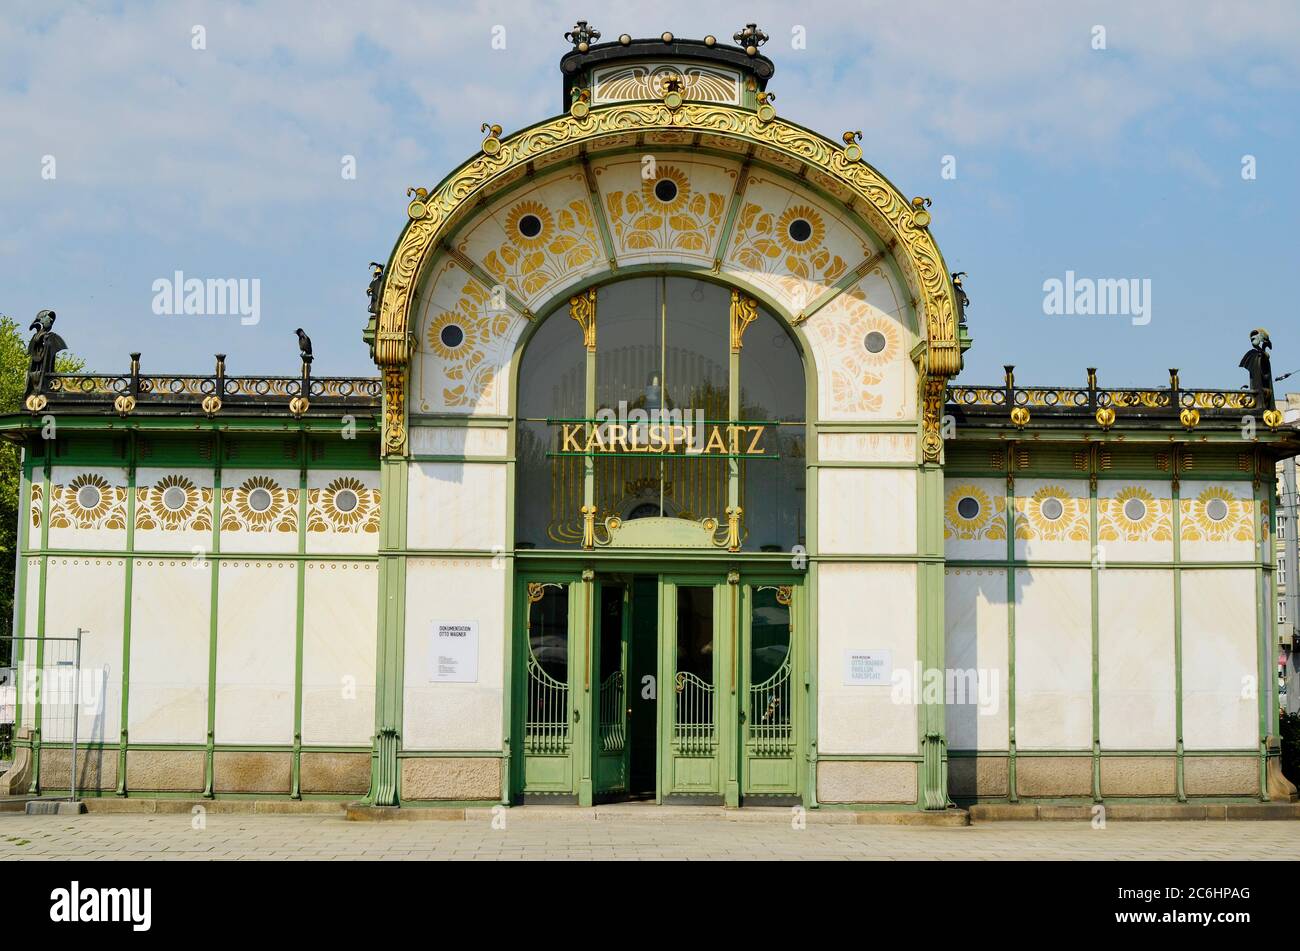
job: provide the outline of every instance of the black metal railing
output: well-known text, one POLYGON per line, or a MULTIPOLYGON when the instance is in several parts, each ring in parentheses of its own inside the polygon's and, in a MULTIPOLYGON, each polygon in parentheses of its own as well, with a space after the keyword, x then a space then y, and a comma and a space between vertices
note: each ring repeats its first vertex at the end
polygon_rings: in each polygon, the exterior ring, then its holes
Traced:
POLYGON ((313 377, 306 362, 299 376, 227 376, 224 355, 218 355, 214 371, 211 375, 141 373, 139 354, 132 353, 131 370, 123 374, 46 374, 39 392, 31 395, 45 398, 41 408, 88 409, 100 408, 132 412, 153 407, 207 412, 245 410, 297 413, 303 407, 290 404, 305 395, 309 411, 331 409, 378 410, 382 404, 382 385, 379 377, 313 377))
POLYGON ((1261 395, 1249 389, 1233 390, 1186 388, 1181 385, 1178 369, 1170 369, 1169 386, 1150 388, 1105 388, 1098 386, 1095 367, 1087 370, 1087 384, 1081 387, 1059 386, 1023 386, 1016 383, 1013 366, 1006 366, 1002 386, 953 384, 947 387, 946 400, 949 408, 960 410, 967 415, 1009 415, 1014 408, 1024 408, 1032 414, 1041 413, 1052 416, 1095 416, 1098 410, 1113 410, 1117 418, 1124 415, 1148 418, 1179 417, 1182 411, 1191 409, 1203 414, 1235 415, 1271 409, 1261 395))

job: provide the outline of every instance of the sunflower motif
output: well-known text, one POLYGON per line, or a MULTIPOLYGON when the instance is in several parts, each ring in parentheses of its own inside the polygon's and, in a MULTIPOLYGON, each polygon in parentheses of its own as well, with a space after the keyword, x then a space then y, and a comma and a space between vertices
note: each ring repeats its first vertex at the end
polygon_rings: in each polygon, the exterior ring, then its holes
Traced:
POLYGON ((777 240, 788 253, 800 257, 804 257, 819 248, 824 237, 825 227, 821 215, 812 207, 802 204, 789 206, 778 219, 775 231, 777 240))
POLYGON ((675 166, 663 165, 658 167, 657 174, 647 179, 643 179, 641 190, 644 204, 647 210, 657 212, 663 215, 673 215, 685 208, 691 196, 691 191, 688 176, 675 166), (670 192, 672 196, 665 200, 660 194, 670 192), (671 181, 673 188, 660 184, 671 181))
POLYGON ((443 360, 452 361, 461 359, 474 350, 479 341, 479 327, 458 310, 443 313, 431 322, 427 335, 427 340, 432 351, 443 360))
POLYGON ((103 476, 96 473, 84 473, 71 481, 62 491, 60 512, 51 514, 51 527, 70 527, 74 525, 79 528, 126 528, 118 504, 118 491, 103 476))
POLYGON ((318 495, 319 510, 334 529, 341 532, 354 532, 361 528, 367 531, 374 531, 378 529, 377 508, 373 493, 356 477, 344 476, 331 481, 318 495))
POLYGON ((530 251, 543 247, 550 239, 554 226, 553 218, 550 211, 545 205, 533 200, 525 200, 514 206, 507 215, 505 228, 509 241, 521 250, 530 251), (540 227, 534 234, 525 233, 521 226, 526 218, 535 218, 540 227))
POLYGON ((862 352, 862 361, 869 366, 882 366, 893 362, 899 351, 901 336, 898 326, 895 322, 881 317, 872 317, 864 321, 854 322, 862 332, 862 337, 858 342, 862 352), (873 347, 880 348, 873 351, 873 347))
POLYGON ((1090 532, 1082 505, 1060 485, 1044 485, 1026 499, 1017 499, 1016 505, 1025 518, 1017 525, 1016 537, 1024 540, 1058 541, 1068 539, 1074 541, 1087 541, 1090 532))
POLYGON ((177 530, 187 526, 199 510, 201 503, 201 492, 194 482, 182 475, 174 474, 160 479, 147 494, 147 505, 149 513, 164 530, 177 530), (168 503, 179 498, 184 500, 179 507, 169 507, 168 503))
POLYGON ((288 492, 268 476, 254 476, 247 479, 233 491, 232 505, 243 526, 252 531, 269 531, 285 513, 289 505, 288 492))
POLYGON ((1099 529, 1099 538, 1103 541, 1114 541, 1122 539, 1130 541, 1164 541, 1172 539, 1172 532, 1168 523, 1168 505, 1155 498, 1150 491, 1140 486, 1127 486, 1110 498, 1101 500, 1103 523, 1099 529))
POLYGON ((1181 508, 1184 520, 1183 540, 1192 541, 1205 540, 1219 542, 1231 539, 1239 541, 1253 541, 1253 533, 1248 506, 1236 497, 1231 490, 1223 486, 1208 486, 1193 500, 1183 500, 1181 508))
POLYGON ((966 484, 954 486, 947 494, 945 506, 946 521, 945 530, 945 539, 954 537, 964 540, 978 540, 988 527, 995 513, 993 502, 987 493, 977 485, 966 484), (969 511, 969 506, 961 504, 968 499, 973 500, 976 506, 975 511, 969 511))

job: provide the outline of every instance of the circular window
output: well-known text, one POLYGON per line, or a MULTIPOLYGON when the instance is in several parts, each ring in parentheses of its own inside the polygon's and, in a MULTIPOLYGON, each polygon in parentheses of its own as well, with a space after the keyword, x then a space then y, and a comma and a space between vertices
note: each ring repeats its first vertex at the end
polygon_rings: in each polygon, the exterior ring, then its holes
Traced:
POLYGON ((185 506, 187 499, 186 491, 178 486, 173 485, 164 490, 161 500, 164 508, 173 512, 181 510, 185 506))
POLYGON ((677 197, 678 191, 677 184, 671 179, 665 178, 658 181, 654 187, 654 195, 661 202, 666 203, 670 203, 677 197))
POLYGON ((884 350, 887 342, 885 337, 880 331, 871 331, 864 337, 864 344, 867 351, 873 354, 878 354, 884 350))
POLYGON ((812 226, 810 222, 803 218, 796 218, 788 225, 788 233, 790 238, 795 242, 802 243, 808 240, 812 234, 812 226))
POLYGON ((1054 521, 1060 519, 1064 512, 1063 504, 1058 498, 1050 497, 1041 502, 1040 511, 1044 518, 1050 521, 1054 521))
POLYGON ((350 489, 341 489, 334 494, 334 505, 337 510, 342 513, 348 513, 354 511, 357 507, 359 503, 359 499, 354 491, 350 489))
POLYGON ((541 219, 537 215, 531 214, 526 214, 519 219, 517 227, 521 234, 527 238, 533 238, 540 234, 542 227, 541 219))
POLYGON ((78 491, 76 497, 78 505, 84 509, 95 509, 100 503, 102 497, 100 491, 96 486, 90 485, 84 485, 78 491))
POLYGON ((1146 515, 1146 505, 1141 499, 1131 498, 1123 505, 1123 512, 1126 518, 1135 522, 1141 521, 1146 515))
POLYGON ((1229 512, 1227 503, 1222 499, 1218 498, 1214 498, 1207 503, 1205 509, 1207 515, 1211 520, 1218 521, 1222 521, 1227 518, 1229 512))
POLYGON ((248 496, 247 503, 249 508, 255 512, 265 512, 270 508, 273 500, 270 492, 264 488, 258 487, 251 491, 248 496))
POLYGON ((979 503, 974 497, 967 496, 960 499, 957 504, 957 511, 960 516, 965 519, 972 519, 979 515, 980 509, 979 503))
POLYGON ((443 345, 450 349, 454 349, 462 344, 465 338, 465 334, 462 328, 458 325, 449 323, 442 327, 439 333, 439 338, 443 345))

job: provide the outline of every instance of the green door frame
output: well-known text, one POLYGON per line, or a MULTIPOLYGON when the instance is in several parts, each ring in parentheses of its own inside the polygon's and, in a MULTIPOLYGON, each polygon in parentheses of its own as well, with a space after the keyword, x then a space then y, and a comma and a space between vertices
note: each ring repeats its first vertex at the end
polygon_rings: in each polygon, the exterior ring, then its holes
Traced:
MULTIPOLYGON (((788 585, 792 588, 792 694, 795 722, 794 781, 788 795, 803 799, 806 780, 803 764, 811 728, 811 643, 808 637, 806 575, 775 570, 772 565, 755 566, 752 574, 730 565, 654 558, 606 561, 588 556, 579 563, 536 562, 517 566, 512 661, 511 735, 519 737, 518 754, 511 758, 509 800, 542 797, 589 806, 600 796, 599 611, 601 586, 612 584, 628 588, 628 575, 651 575, 657 579, 658 596, 656 693, 658 698, 655 802, 719 802, 729 807, 740 807, 749 786, 750 765, 746 755, 746 724, 751 633, 752 591, 758 587, 788 585), (529 583, 566 584, 569 594, 568 635, 570 725, 567 788, 528 789, 528 755, 526 729, 529 583), (714 754, 711 780, 701 788, 681 789, 673 781, 677 766, 672 741, 676 711, 676 592, 679 587, 709 587, 713 594, 714 754)), ((623 641, 626 650, 630 612, 625 611, 623 641)), ((636 688, 627 678, 625 657, 625 690, 636 688)))

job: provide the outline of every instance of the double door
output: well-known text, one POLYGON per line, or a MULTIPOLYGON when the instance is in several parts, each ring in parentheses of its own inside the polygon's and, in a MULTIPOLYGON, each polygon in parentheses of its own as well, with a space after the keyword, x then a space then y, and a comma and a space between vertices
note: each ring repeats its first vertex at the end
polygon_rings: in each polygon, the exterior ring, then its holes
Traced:
POLYGON ((538 574, 521 578, 516 647, 511 786, 518 799, 589 802, 623 798, 651 798, 660 802, 727 803, 798 799, 807 701, 805 642, 797 622, 800 588, 789 579, 718 577, 714 574, 662 573, 579 577, 538 574))

